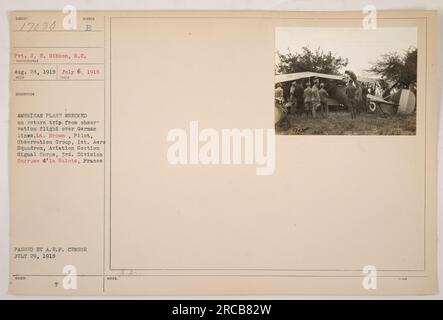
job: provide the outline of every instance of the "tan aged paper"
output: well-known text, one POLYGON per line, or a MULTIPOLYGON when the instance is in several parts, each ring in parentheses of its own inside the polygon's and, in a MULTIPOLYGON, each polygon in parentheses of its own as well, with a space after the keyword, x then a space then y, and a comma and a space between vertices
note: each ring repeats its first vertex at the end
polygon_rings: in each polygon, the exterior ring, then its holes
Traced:
POLYGON ((10 109, 11 262, 10 291, 15 294, 46 295, 138 294, 157 295, 287 295, 291 294, 362 295, 399 295, 434 294, 437 289, 436 269, 437 13, 428 11, 379 12, 372 18, 357 12, 23 12, 10 13, 11 42, 10 109))

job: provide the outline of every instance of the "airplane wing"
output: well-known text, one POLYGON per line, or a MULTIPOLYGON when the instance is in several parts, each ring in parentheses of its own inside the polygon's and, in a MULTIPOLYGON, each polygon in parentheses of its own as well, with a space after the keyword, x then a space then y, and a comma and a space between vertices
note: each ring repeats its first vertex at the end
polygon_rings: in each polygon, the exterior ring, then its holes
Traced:
POLYGON ((333 75, 321 73, 309 72, 300 72, 296 73, 286 74, 276 75, 275 78, 275 83, 280 83, 284 82, 297 80, 300 79, 313 77, 330 79, 337 80, 343 80, 343 77, 339 75, 333 75))

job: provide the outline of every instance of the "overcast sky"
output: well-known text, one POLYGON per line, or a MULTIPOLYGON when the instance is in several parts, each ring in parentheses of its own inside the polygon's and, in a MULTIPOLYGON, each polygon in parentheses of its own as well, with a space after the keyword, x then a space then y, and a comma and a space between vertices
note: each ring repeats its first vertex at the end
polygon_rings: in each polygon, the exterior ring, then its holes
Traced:
POLYGON ((288 53, 288 48, 293 52, 301 52, 301 49, 304 45, 313 50, 319 47, 324 51, 331 51, 342 57, 349 59, 349 63, 346 69, 354 71, 358 75, 365 76, 364 70, 370 68, 370 62, 375 62, 382 54, 395 51, 401 54, 411 46, 417 47, 417 31, 415 27, 404 27, 378 28, 374 30, 367 30, 360 28, 313 28, 291 27, 284 27, 282 28, 276 28, 276 50, 282 53, 288 53))

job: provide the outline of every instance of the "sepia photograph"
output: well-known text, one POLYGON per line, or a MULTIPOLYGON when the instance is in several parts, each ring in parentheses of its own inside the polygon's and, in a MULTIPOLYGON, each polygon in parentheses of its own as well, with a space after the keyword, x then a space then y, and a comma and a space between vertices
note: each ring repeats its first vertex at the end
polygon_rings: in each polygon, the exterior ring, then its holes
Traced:
POLYGON ((417 31, 415 27, 388 27, 372 29, 351 28, 276 27, 275 80, 275 124, 276 134, 285 135, 416 135, 417 58, 417 31))

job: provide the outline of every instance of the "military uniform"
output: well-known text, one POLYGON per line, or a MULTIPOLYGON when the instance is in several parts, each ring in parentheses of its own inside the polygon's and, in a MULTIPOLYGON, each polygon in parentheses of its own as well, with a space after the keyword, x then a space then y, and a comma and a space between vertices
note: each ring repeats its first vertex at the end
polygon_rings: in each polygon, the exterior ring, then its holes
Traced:
POLYGON ((314 85, 312 88, 312 114, 315 119, 316 115, 316 111, 317 109, 320 105, 320 99, 319 90, 316 84, 314 84, 314 85))
POLYGON ((312 89, 309 87, 307 87, 304 91, 304 101, 305 111, 308 115, 312 108, 312 89))
POLYGON ((299 84, 297 84, 295 88, 295 95, 297 102, 297 109, 299 114, 302 115, 304 111, 304 91, 303 87, 299 84))
POLYGON ((324 88, 321 88, 319 91, 320 98, 321 104, 321 109, 322 113, 326 115, 327 116, 329 111, 328 104, 328 96, 329 96, 327 92, 324 88))
POLYGON ((352 84, 348 84, 345 91, 348 101, 350 111, 352 120, 353 119, 356 118, 356 98, 355 100, 357 90, 352 84))

